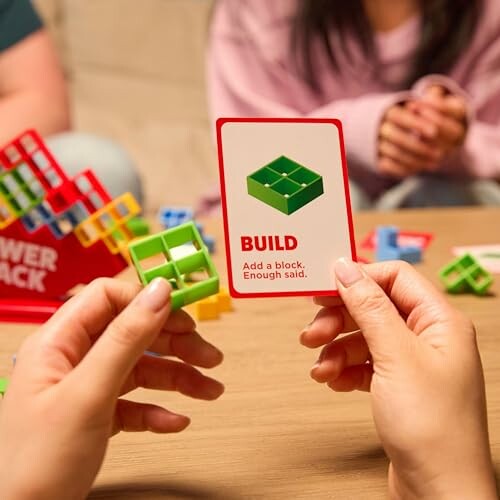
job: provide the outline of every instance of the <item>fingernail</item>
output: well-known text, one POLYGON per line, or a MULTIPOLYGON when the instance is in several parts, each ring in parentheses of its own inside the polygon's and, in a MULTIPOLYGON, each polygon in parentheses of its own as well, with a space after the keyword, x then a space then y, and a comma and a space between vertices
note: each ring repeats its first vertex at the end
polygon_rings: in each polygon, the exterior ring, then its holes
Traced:
POLYGON ((337 261, 335 265, 334 271, 337 278, 343 286, 347 288, 353 285, 363 279, 363 275, 360 266, 356 263, 347 259, 343 258, 337 261))
POLYGON ((167 305, 170 299, 171 287, 167 280, 160 278, 156 278, 146 287, 142 290, 136 298, 136 304, 144 307, 153 312, 159 312, 167 305))

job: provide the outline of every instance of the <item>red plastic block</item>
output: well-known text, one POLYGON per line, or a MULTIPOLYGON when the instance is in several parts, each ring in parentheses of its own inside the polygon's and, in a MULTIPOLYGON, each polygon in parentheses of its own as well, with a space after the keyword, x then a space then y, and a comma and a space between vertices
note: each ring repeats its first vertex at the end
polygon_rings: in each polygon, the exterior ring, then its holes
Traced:
POLYGON ((24 133, 0 150, 0 171, 10 170, 18 166, 23 163, 27 165, 43 186, 48 191, 57 188, 68 180, 66 175, 50 152, 46 147, 42 139, 37 132, 31 130, 24 133))
POLYGON ((113 200, 104 187, 91 170, 86 170, 78 175, 55 190, 50 191, 47 195, 47 201, 56 214, 65 211, 79 201, 82 202, 90 214, 95 212, 113 200))

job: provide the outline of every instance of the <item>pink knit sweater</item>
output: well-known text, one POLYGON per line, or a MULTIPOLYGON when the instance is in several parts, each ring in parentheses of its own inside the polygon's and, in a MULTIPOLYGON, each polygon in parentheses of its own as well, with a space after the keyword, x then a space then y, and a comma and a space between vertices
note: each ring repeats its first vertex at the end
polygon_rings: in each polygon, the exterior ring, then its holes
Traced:
POLYGON ((314 92, 297 74, 290 49, 291 21, 295 5, 295 0, 218 0, 210 32, 208 67, 209 100, 213 119, 220 117, 337 117, 343 122, 351 177, 356 180, 372 195, 380 194, 394 180, 379 175, 376 170, 377 138, 380 122, 387 108, 409 95, 419 95, 425 87, 436 80, 452 90, 467 96, 472 117, 466 142, 459 154, 442 166, 441 171, 448 175, 500 179, 500 0, 485 0, 485 11, 472 43, 447 75, 429 75, 404 92, 396 92, 394 83, 399 81, 406 75, 419 40, 421 19, 417 16, 391 32, 376 34, 376 41, 383 78, 375 78, 369 63, 353 42, 347 70, 341 76, 333 70, 323 55, 318 56, 317 67, 321 68, 316 76, 321 92, 314 92))

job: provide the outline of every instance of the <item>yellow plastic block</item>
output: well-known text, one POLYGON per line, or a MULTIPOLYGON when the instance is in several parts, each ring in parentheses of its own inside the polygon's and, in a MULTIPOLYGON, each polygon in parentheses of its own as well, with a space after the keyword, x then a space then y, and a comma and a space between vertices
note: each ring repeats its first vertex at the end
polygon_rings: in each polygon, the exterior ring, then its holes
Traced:
POLYGON ((0 193, 0 229, 4 229, 17 219, 16 215, 14 213, 6 201, 0 193))
POLYGON ((74 233, 84 247, 90 247, 98 241, 102 240, 112 254, 120 253, 125 254, 127 244, 135 237, 126 225, 128 221, 137 215, 141 208, 131 193, 125 193, 91 215, 84 221, 76 227, 74 233))
POLYGON ((219 307, 218 300, 216 296, 212 296, 197 302, 193 305, 194 309, 194 313, 196 318, 201 321, 208 320, 214 320, 220 318, 220 312, 219 307))
POLYGON ((230 312, 233 310, 231 297, 228 291, 225 287, 221 287, 219 292, 216 296, 219 306, 219 311, 222 312, 230 312))
POLYGON ((225 312, 233 312, 232 301, 227 288, 221 287, 219 293, 197 302, 192 305, 189 310, 195 317, 199 321, 219 319, 220 315, 225 312))

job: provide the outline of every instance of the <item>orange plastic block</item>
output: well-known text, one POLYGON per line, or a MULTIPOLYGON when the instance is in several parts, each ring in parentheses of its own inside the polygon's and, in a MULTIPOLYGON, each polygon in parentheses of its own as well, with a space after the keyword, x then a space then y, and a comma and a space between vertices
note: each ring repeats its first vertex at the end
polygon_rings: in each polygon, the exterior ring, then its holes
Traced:
POLYGON ((140 212, 141 208, 131 193, 125 193, 91 215, 84 221, 75 228, 75 234, 83 247, 90 247, 98 241, 102 240, 113 255, 121 252, 126 249, 127 244, 134 239, 134 235, 131 230, 127 227, 127 223, 140 212))

